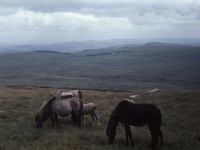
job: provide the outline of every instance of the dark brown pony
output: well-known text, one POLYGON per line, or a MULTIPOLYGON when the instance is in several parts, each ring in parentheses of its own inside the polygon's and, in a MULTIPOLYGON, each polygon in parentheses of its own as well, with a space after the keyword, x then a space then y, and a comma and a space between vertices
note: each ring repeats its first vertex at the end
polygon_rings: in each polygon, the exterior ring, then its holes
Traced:
POLYGON ((83 105, 82 100, 78 97, 70 97, 66 99, 57 99, 57 97, 56 96, 52 96, 46 103, 45 102, 38 113, 36 114, 35 119, 36 123, 38 128, 41 128, 43 124, 46 120, 50 118, 53 125, 54 123, 58 124, 58 116, 62 116, 63 117, 71 115, 72 120, 74 123, 74 124, 79 126, 80 128, 81 126, 81 120, 83 105))
POLYGON ((130 125, 138 127, 143 126, 147 123, 150 130, 152 138, 151 147, 154 150, 157 148, 158 138, 160 137, 161 142, 161 146, 163 146, 163 135, 161 129, 160 131, 161 123, 161 113, 159 109, 155 106, 151 104, 137 104, 124 100, 119 103, 112 112, 109 120, 107 128, 106 133, 108 137, 108 143, 111 144, 115 141, 114 140, 116 133, 116 128, 119 122, 120 122, 125 125, 126 139, 128 145, 129 143, 129 138, 132 145, 134 145, 131 132, 130 125))

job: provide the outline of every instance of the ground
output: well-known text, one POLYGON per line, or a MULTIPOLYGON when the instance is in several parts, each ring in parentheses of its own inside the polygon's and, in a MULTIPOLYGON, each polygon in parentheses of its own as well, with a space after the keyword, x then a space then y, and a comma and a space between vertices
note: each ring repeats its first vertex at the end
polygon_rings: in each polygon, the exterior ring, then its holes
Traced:
POLYGON ((63 150, 67 149, 74 150, 100 150, 111 149, 120 150, 124 149, 129 150, 147 150, 149 149, 151 137, 148 128, 145 126, 141 128, 132 128, 133 137, 135 141, 135 147, 125 145, 125 134, 122 124, 117 129, 117 134, 115 142, 113 145, 107 145, 107 138, 105 132, 109 117, 112 110, 117 104, 120 101, 125 98, 129 98, 130 95, 138 94, 142 96, 135 98, 136 103, 152 103, 161 109, 163 116, 162 131, 163 129, 165 144, 163 150, 195 150, 200 149, 200 90, 187 90, 189 89, 170 90, 162 89, 154 95, 143 95, 146 91, 147 90, 137 90, 126 92, 96 91, 83 91, 83 98, 84 103, 90 102, 94 102, 98 104, 98 109, 97 111, 100 117, 101 127, 92 128, 90 117, 86 117, 86 125, 81 129, 74 127, 69 118, 59 118, 60 123, 58 127, 53 127, 49 121, 46 121, 42 129, 37 129, 34 120, 35 115, 43 101, 47 99, 48 95, 54 93, 59 89, 41 88, 26 88, 0 87, 0 150, 49 150, 63 150))

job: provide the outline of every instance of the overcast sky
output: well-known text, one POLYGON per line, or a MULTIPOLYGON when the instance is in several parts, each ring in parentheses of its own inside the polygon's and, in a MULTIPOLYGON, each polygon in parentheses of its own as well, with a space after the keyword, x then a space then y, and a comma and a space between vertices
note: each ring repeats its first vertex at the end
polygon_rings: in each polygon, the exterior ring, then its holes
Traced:
POLYGON ((200 38, 200 0, 123 0, 0 0, 0 44, 16 44, 53 43, 69 41, 92 40, 119 39, 158 38, 200 38))

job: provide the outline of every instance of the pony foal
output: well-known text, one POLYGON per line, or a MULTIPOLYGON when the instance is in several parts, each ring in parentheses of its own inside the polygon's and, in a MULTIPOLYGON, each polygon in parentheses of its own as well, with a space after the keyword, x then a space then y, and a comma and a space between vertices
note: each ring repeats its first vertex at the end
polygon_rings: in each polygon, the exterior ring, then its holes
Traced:
POLYGON ((91 115, 92 120, 93 122, 93 126, 96 126, 97 123, 99 127, 100 125, 99 118, 96 112, 97 106, 97 104, 91 103, 86 103, 88 104, 83 104, 83 109, 82 114, 85 115, 91 115))

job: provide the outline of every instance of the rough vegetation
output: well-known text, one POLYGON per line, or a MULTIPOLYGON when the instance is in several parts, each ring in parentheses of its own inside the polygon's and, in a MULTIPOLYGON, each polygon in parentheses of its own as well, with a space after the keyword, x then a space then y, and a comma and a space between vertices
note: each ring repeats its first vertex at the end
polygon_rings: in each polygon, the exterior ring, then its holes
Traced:
MULTIPOLYGON (((94 102, 98 104, 98 110, 97 108, 101 123, 101 127, 92 128, 90 116, 86 119, 86 125, 81 129, 74 127, 69 118, 59 118, 60 123, 58 127, 53 127, 49 121, 45 123, 42 129, 37 129, 34 120, 35 113, 39 110, 40 105, 47 99, 48 95, 57 91, 59 89, 37 88, 16 88, 0 87, 0 149, 3 150, 51 150, 62 150, 66 149, 81 150, 102 150, 111 149, 120 150, 124 149, 129 150, 145 150, 149 149, 150 138, 150 134, 147 127, 141 128, 132 128, 133 136, 136 143, 134 148, 125 144, 125 134, 122 125, 118 127, 117 132, 116 140, 114 145, 108 145, 105 131, 109 116, 112 110, 117 103, 124 98, 129 98, 130 95, 137 94, 142 94, 146 92, 145 90, 135 90, 128 92, 93 91, 83 91, 84 101, 85 103, 90 102, 94 102)), ((163 121, 162 128, 164 135, 165 144, 163 150, 195 150, 200 149, 200 103, 199 99, 200 95, 200 90, 185 90, 162 90, 152 95, 148 95, 139 96, 135 98, 136 103, 153 103, 161 109, 163 116, 163 121)))
POLYGON ((57 87, 61 88, 65 87, 70 88, 99 89, 124 90, 141 89, 158 87, 169 88, 200 88, 200 82, 199 78, 200 74, 200 47, 195 47, 183 46, 170 44, 154 43, 151 43, 137 47, 130 47, 110 48, 98 50, 90 50, 79 52, 73 54, 44 51, 3 54, 0 55, 0 85, 38 86, 57 87))

